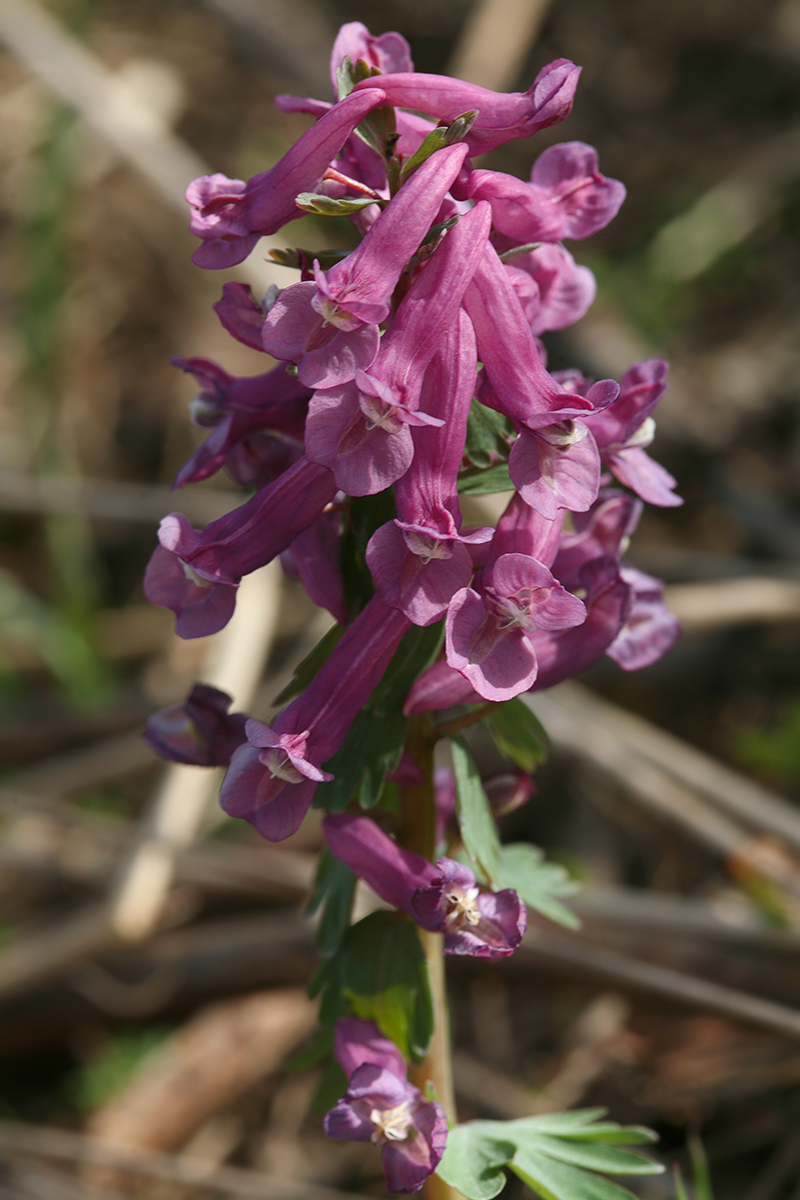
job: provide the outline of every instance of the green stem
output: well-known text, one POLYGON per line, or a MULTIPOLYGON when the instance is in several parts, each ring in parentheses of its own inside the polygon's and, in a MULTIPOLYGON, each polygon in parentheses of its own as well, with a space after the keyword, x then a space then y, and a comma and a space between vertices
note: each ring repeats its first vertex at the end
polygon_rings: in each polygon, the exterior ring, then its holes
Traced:
MULTIPOLYGON (((425 1062, 410 1067, 410 1079, 422 1092, 430 1083, 452 1126, 457 1120, 453 1085, 449 1019, 443 951, 443 935, 419 929, 419 934, 426 958, 434 1015, 434 1030, 425 1062)), ((433 749, 439 731, 434 731, 430 717, 426 715, 409 720, 406 749, 423 772, 426 781, 421 786, 402 788, 401 793, 403 816, 403 844, 433 861, 436 853, 436 813, 433 780, 433 749)), ((433 1173, 426 1181, 422 1193, 424 1200, 462 1200, 459 1193, 433 1173)))

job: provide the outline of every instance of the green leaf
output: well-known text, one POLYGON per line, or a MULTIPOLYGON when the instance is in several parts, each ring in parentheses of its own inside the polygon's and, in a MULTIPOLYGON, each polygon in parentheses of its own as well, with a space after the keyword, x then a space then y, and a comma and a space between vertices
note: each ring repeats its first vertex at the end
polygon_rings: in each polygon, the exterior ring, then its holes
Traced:
POLYGON ((300 193, 296 198, 296 206, 306 213, 327 216, 346 216, 379 202, 374 198, 342 198, 336 199, 323 194, 309 193, 300 193))
POLYGON ((706 1151, 700 1138, 696 1133, 691 1133, 688 1140, 688 1145, 692 1168, 692 1175, 696 1200, 713 1200, 713 1190, 706 1151))
POLYGON ((460 494, 469 495, 494 494, 499 492, 512 491, 514 487, 509 474, 508 464, 504 462, 498 462, 482 471, 469 472, 459 476, 458 481, 458 490, 460 494))
POLYGON ((483 720, 491 733, 499 751, 527 773, 532 773, 538 764, 546 759, 549 747, 549 739, 539 720, 521 698, 516 697, 494 707, 483 720))
POLYGON ((274 706, 283 705, 305 690, 337 645, 345 631, 343 626, 337 624, 332 626, 305 658, 294 669, 293 678, 274 700, 274 706))
POLYGON ((314 805, 330 812, 341 812, 355 795, 363 808, 369 808, 378 803, 386 775, 395 769, 402 754, 405 737, 406 720, 399 710, 388 716, 376 713, 370 703, 356 715, 341 749, 324 765, 334 776, 333 780, 318 785, 314 797, 314 805))
POLYGON ((654 1134, 639 1127, 622 1127, 614 1123, 598 1121, 604 1110, 591 1109, 570 1113, 561 1113, 506 1122, 474 1121, 451 1130, 439 1174, 471 1200, 491 1200, 503 1186, 502 1167, 508 1167, 544 1200, 630 1200, 631 1193, 596 1172, 601 1171, 613 1174, 646 1175, 661 1173, 663 1166, 640 1154, 616 1148, 610 1141, 634 1143, 653 1140, 654 1134))
POLYGON ((438 150, 456 143, 462 140, 470 130, 477 116, 477 111, 470 111, 459 116, 448 126, 438 126, 428 134, 418 149, 403 165, 401 172, 401 182, 405 182, 428 158, 438 150))
POLYGON ((540 242, 533 242, 520 245, 512 248, 499 255, 502 262, 507 263, 511 263, 517 258, 528 254, 541 247, 544 243, 540 242))
POLYGON ((491 1137, 483 1138, 471 1128, 479 1123, 474 1122, 454 1127, 449 1133, 444 1154, 436 1172, 444 1181, 471 1200, 491 1200, 501 1192, 506 1183, 506 1176, 502 1168, 514 1156, 514 1143, 499 1140, 491 1137))
POLYGON ((301 270, 305 266, 311 264, 314 259, 318 260, 321 270, 326 271, 346 257, 349 252, 336 250, 326 251, 313 251, 300 248, 274 248, 268 251, 268 257, 275 263, 294 269, 301 270))
MULTIPOLYGON (((385 159, 391 154, 397 141, 396 121, 393 107, 382 107, 373 110, 356 128, 355 134, 385 159)), ((359 81, 382 74, 377 68, 372 67, 363 59, 359 59, 354 63, 346 56, 336 71, 337 91, 339 101, 349 94, 359 81)))
POLYGON ((498 457, 505 460, 509 457, 509 440, 513 435, 512 427, 503 415, 473 399, 469 413, 464 455, 474 466, 483 470, 489 467, 498 457))
POLYGON ((358 79, 353 62, 349 56, 345 56, 336 70, 337 98, 341 100, 351 93, 358 79))
POLYGON ((559 897, 571 895, 578 890, 577 884, 570 879, 565 869, 558 864, 545 862, 541 850, 527 842, 502 846, 499 867, 494 880, 495 886, 514 889, 526 905, 549 919, 569 928, 578 928, 581 923, 574 913, 559 902, 559 897))
POLYGON ((509 1165, 512 1171, 536 1193, 545 1200, 630 1200, 633 1195, 630 1191, 602 1177, 588 1172, 564 1162, 557 1161, 543 1153, 525 1147, 518 1149, 509 1165))
POLYGON ((453 768, 455 773, 458 816, 462 839, 470 859, 480 867, 490 881, 494 881, 500 866, 500 845, 496 827, 477 768, 465 744, 459 739, 452 739, 453 768))
POLYGON ((663 1168, 659 1164, 639 1153, 623 1150, 603 1142, 586 1142, 579 1139, 562 1139, 541 1134, 537 1136, 537 1146, 544 1153, 560 1161, 595 1171, 600 1171, 616 1175, 660 1174, 663 1168))
POLYGON ((433 1030, 433 1009, 425 958, 416 927, 408 918, 396 912, 379 911, 371 914, 348 929, 337 952, 317 976, 324 989, 319 1018, 323 1024, 331 1025, 342 1015, 352 1015, 375 1021, 384 1034, 396 1044, 405 1057, 417 1061, 424 1060, 433 1030))
POLYGON ((335 1106, 339 1099, 345 1094, 348 1084, 347 1076, 340 1065, 335 1059, 331 1059, 325 1067, 310 1105, 312 1115, 319 1118, 335 1106))
POLYGON ((321 854, 316 876, 315 887, 307 911, 312 915, 324 904, 323 912, 317 932, 317 941, 323 954, 329 956, 334 953, 349 925, 356 882, 356 877, 350 869, 330 852, 326 847, 321 854))

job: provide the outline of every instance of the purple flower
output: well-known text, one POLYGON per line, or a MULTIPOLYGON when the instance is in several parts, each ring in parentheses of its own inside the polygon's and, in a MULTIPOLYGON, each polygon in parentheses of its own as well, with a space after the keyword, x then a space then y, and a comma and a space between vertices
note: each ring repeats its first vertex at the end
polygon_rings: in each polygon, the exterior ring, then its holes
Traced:
POLYGON ((374 597, 354 620, 306 690, 283 710, 270 727, 252 720, 245 726, 248 740, 234 755, 220 791, 220 803, 228 814, 249 820, 267 840, 280 841, 294 833, 306 814, 318 782, 332 778, 321 766, 342 746, 352 722, 383 675, 410 623, 401 613, 382 605, 374 597))
POLYGON ((501 554, 483 573, 480 592, 466 587, 455 595, 448 610, 446 625, 446 656, 448 664, 463 674, 480 696, 493 701, 504 701, 529 688, 537 678, 538 664, 532 636, 537 629, 553 631, 580 625, 587 618, 584 603, 564 588, 547 567, 527 554, 501 554))
POLYGON ((584 416, 609 403, 618 393, 618 385, 609 381, 595 385, 596 391, 586 397, 574 390, 570 391, 563 387, 546 371, 530 327, 507 271, 493 247, 488 245, 464 297, 464 306, 475 328, 478 354, 484 366, 484 376, 479 393, 481 402, 504 413, 514 422, 531 430, 543 429, 555 423, 584 416))
POLYGON ((261 334, 265 316, 265 309, 258 305, 252 295, 250 287, 238 282, 228 282, 223 285, 223 297, 212 306, 223 326, 234 338, 253 349, 263 351, 261 334))
POLYGON ((368 543, 366 559, 382 602, 400 609, 414 624, 425 626, 441 619, 454 593, 468 584, 474 570, 469 546, 491 539, 492 529, 483 529, 462 535, 456 476, 462 459, 469 409, 474 390, 475 370, 475 344, 470 321, 462 310, 453 325, 443 334, 443 343, 432 359, 423 381, 420 403, 426 412, 444 420, 440 427, 411 429, 415 458, 395 487, 398 519, 379 528, 368 543))
POLYGON ((387 205, 356 250, 323 274, 315 262, 315 280, 292 285, 280 293, 265 319, 262 334, 262 347, 275 357, 297 363, 300 381, 313 388, 331 388, 353 380, 358 370, 366 370, 374 358, 379 344, 378 325, 389 317, 392 295, 404 268, 435 221, 443 199, 463 163, 466 151, 462 144, 438 150, 416 171, 387 205))
POLYGON ((244 261, 261 236, 273 234, 286 223, 303 215, 296 205, 296 196, 302 192, 315 190, 332 160, 364 116, 383 101, 384 95, 376 89, 366 94, 350 95, 324 114, 314 126, 299 138, 273 168, 252 177, 249 181, 231 180, 221 174, 200 177, 187 187, 186 198, 193 209, 190 228, 204 242, 193 254, 195 265, 218 270, 244 261))
POLYGON ((289 548, 280 555, 285 573, 299 578, 314 603, 330 612, 337 622, 343 625, 347 623, 348 613, 340 562, 340 513, 333 508, 325 511, 303 532, 296 537, 289 548))
MULTIPOLYGON (((602 460, 621 483, 629 487, 645 500, 659 506, 679 506, 683 500, 673 493, 676 482, 668 472, 646 454, 645 449, 652 441, 655 433, 655 423, 651 414, 667 388, 666 377, 668 363, 654 358, 632 366, 621 378, 619 396, 604 411, 589 415, 587 422, 598 444, 602 460)), ((580 379, 574 386, 586 389, 590 381, 580 379)))
POLYGON ((330 471, 302 458, 271 484, 240 507, 211 523, 199 534, 181 513, 170 514, 160 522, 159 545, 151 558, 145 577, 145 593, 150 602, 165 606, 176 613, 176 631, 179 637, 192 638, 214 633, 226 625, 235 608, 235 592, 242 577, 265 565, 290 545, 294 538, 313 522, 335 495, 336 486, 330 471))
POLYGON ((368 817, 344 813, 325 817, 323 827, 331 850, 388 903, 412 916, 423 928, 444 934, 445 953, 492 958, 510 955, 519 943, 526 928, 526 909, 513 889, 505 889, 497 893, 480 890, 470 869, 445 857, 433 864, 419 854, 400 846, 368 817))
POLYGON ((306 452, 309 457, 333 469, 339 487, 350 495, 375 494, 399 480, 409 468, 415 453, 411 427, 442 427, 445 418, 427 414, 419 406, 425 370, 449 327, 456 321, 462 294, 483 252, 488 234, 488 206, 478 205, 447 233, 402 300, 381 343, 380 352, 368 372, 358 372, 354 381, 337 388, 318 390, 312 398, 306 425, 306 452))
POLYGON ((572 255, 561 245, 545 243, 529 253, 514 259, 512 263, 505 267, 534 336, 552 330, 560 330, 577 322, 586 312, 595 298, 596 286, 594 276, 588 268, 576 265, 572 255))
POLYGON ((650 665, 659 659, 674 645, 681 633, 681 626, 663 602, 663 582, 634 568, 623 567, 620 574, 631 590, 631 606, 626 622, 606 652, 624 670, 636 670, 650 665))
POLYGON ((441 1160, 447 1139, 447 1119, 439 1103, 424 1100, 419 1090, 407 1081, 405 1062, 394 1044, 384 1037, 372 1022, 344 1018, 337 1023, 335 1035, 335 1055, 348 1076, 347 1094, 324 1117, 324 1129, 327 1136, 337 1139, 369 1142, 380 1146, 388 1191, 408 1193, 420 1190, 441 1160))
POLYGON ((240 378, 232 376, 210 360, 198 358, 187 359, 174 357, 171 363, 194 376, 201 389, 190 405, 190 412, 195 425, 213 430, 180 471, 173 486, 179 487, 208 478, 225 465, 237 446, 250 440, 253 435, 268 431, 284 452, 276 458, 280 467, 273 478, 299 458, 310 391, 288 374, 282 365, 261 376, 240 378))
POLYGON ((356 94, 377 86, 383 91, 387 105, 421 111, 449 124, 459 115, 475 109, 479 114, 465 140, 471 156, 482 154, 512 139, 527 137, 540 130, 563 120, 571 110, 580 70, 567 59, 559 59, 547 65, 540 71, 531 87, 524 93, 498 93, 458 79, 438 75, 409 72, 381 75, 358 83, 354 90, 356 94))
POLYGON ((196 683, 185 703, 168 706, 148 718, 143 738, 154 752, 173 762, 202 766, 228 766, 234 751, 246 741, 245 729, 246 717, 244 713, 228 713, 232 697, 211 685, 196 683))
POLYGON ((468 193, 471 198, 487 200, 492 207, 494 229, 517 244, 537 241, 558 242, 565 238, 582 239, 602 229, 617 213, 625 197, 625 188, 620 182, 602 176, 597 169, 597 152, 579 141, 549 147, 534 163, 528 185, 513 176, 490 170, 476 170, 469 176, 468 193))

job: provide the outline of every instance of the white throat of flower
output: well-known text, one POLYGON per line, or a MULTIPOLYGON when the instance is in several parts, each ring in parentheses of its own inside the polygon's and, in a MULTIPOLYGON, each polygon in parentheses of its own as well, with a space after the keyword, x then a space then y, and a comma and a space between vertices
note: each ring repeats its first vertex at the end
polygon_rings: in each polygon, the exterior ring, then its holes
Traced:
POLYGON ((374 1127, 370 1140, 374 1143, 406 1141, 412 1131, 413 1121, 410 1101, 406 1100, 396 1107, 382 1110, 375 1108, 370 1111, 370 1119, 374 1127))
POLYGON ((188 580, 196 586, 205 589, 211 588, 213 585, 212 581, 206 579, 199 575, 191 566, 181 559, 180 561, 185 575, 188 580))
POLYGON ((404 530, 403 535, 405 543, 409 551, 421 559, 423 565, 428 565, 433 559, 449 559, 453 557, 452 543, 448 540, 440 540, 433 535, 423 534, 413 530, 404 530))
POLYGON ((445 898, 449 907, 444 922, 449 925, 461 926, 465 925, 476 926, 480 923, 481 914, 477 904, 479 889, 475 887, 464 889, 457 887, 452 887, 445 892, 445 898))
POLYGON ((648 416, 639 427, 631 436, 626 443, 626 448, 643 448, 649 446, 652 442, 654 438, 656 430, 656 425, 655 421, 652 417, 648 416))
POLYGON ((323 326, 331 325, 338 328, 344 329, 348 327, 351 317, 337 302, 318 293, 314 307, 322 318, 323 326))
POLYGON ((303 778, 302 774, 292 763, 285 751, 277 748, 270 750, 264 755, 262 760, 272 778, 279 778, 287 782, 295 784, 301 782, 303 778))

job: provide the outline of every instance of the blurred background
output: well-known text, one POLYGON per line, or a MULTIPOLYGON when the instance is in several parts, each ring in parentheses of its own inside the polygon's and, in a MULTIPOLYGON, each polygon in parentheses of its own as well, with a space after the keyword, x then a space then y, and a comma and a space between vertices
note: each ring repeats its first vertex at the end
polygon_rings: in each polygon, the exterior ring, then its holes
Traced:
MULTIPOLYGON (((328 55, 338 25, 352 19, 408 38, 417 70, 454 73, 499 90, 524 90, 544 63, 565 56, 584 67, 573 113, 562 125, 496 150, 485 164, 526 178, 534 157, 553 142, 582 139, 598 148, 602 172, 625 182, 629 199, 608 230, 569 249, 597 274, 597 304, 575 328, 547 338, 551 366, 611 378, 648 356, 670 359, 672 387, 659 408, 655 455, 678 479, 684 507, 646 512, 628 557, 662 579, 687 634, 658 666, 628 677, 607 659, 562 698, 537 702, 555 744, 532 804, 506 818, 508 835, 540 843, 583 881, 581 936, 547 934, 500 972, 459 964, 455 1012, 462 1114, 508 1117, 564 1104, 609 1104, 616 1119, 651 1122, 662 1134, 662 1156, 692 1174, 686 1135, 700 1130, 718 1196, 766 1200, 800 1197, 800 812, 800 425, 796 386, 800 370, 800 0, 60 0, 1 0, 0 23, 0 708, 0 1192, 16 1196, 205 1194, 267 1194, 267 1176, 304 1179, 308 1200, 323 1186, 382 1194, 374 1159, 355 1146, 329 1146, 305 1115, 317 1069, 284 1070, 314 1021, 301 989, 313 968, 313 936, 298 907, 313 877, 314 823, 281 850, 212 817, 214 779, 158 766, 138 736, 149 712, 183 697, 198 674, 224 687, 259 717, 324 628, 298 586, 270 568, 254 580, 232 632, 191 643, 174 639, 171 613, 146 606, 140 584, 160 516, 179 507, 199 526, 242 501, 223 476, 172 497, 170 481, 201 438, 186 418, 193 383, 168 363, 171 355, 212 357, 235 375, 262 372, 265 359, 228 338, 210 309, 227 278, 286 286, 295 276, 257 253, 236 273, 195 269, 182 190, 194 175, 216 171, 242 179, 271 165, 309 124, 273 106, 279 92, 330 98, 328 55), (119 1156, 87 1169, 82 1131, 105 1137, 119 1156)), ((353 244, 347 222, 308 217, 282 230, 285 243, 315 249, 353 244)), ((636 1188, 657 1198, 674 1194, 670 1177, 636 1188)), ((486 774, 504 766, 478 744, 486 774)))

